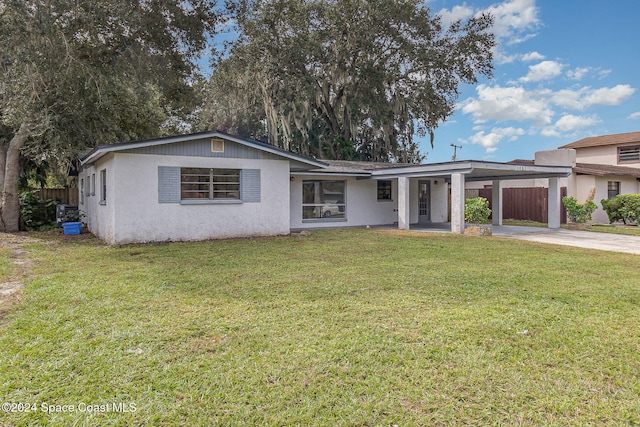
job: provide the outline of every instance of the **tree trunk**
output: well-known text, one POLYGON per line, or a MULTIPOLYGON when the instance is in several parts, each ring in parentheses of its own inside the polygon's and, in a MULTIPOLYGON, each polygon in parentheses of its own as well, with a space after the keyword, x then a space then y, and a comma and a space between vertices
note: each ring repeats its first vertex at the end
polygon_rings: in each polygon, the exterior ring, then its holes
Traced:
POLYGON ((18 131, 10 141, 6 154, 4 177, 4 183, 0 208, 1 230, 5 232, 15 232, 19 231, 19 224, 20 210, 18 194, 19 190, 19 180, 20 166, 19 162, 20 156, 20 152, 26 141, 28 136, 29 130, 27 125, 23 123, 18 131))
POLYGON ((4 187, 4 181, 6 162, 6 158, 8 146, 2 145, 0 147, 0 192, 4 187))

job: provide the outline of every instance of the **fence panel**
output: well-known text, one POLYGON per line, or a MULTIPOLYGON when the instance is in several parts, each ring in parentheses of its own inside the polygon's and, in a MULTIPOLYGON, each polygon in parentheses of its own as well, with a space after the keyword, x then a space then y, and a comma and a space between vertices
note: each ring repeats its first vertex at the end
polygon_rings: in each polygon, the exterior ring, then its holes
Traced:
POLYGON ((78 188, 43 188, 41 189, 30 189, 30 191, 33 191, 38 198, 45 200, 52 199, 56 199, 60 201, 60 204, 78 205, 78 188))
MULTIPOLYGON (((508 219, 532 221, 546 223, 548 222, 548 188, 529 187, 527 188, 503 188, 503 219, 508 219)), ((492 208, 492 189, 469 190, 464 191, 467 198, 482 197, 488 199, 492 208)), ((566 212, 562 207, 561 212, 561 223, 566 223, 566 212)), ((567 188, 562 186, 560 198, 567 195, 567 188)))

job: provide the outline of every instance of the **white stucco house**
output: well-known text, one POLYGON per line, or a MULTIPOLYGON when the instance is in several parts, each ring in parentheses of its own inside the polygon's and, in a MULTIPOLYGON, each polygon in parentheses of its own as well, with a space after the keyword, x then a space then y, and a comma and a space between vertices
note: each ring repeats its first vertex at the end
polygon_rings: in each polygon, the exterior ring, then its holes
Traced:
MULTIPOLYGON (((320 161, 295 154, 270 145, 216 131, 101 146, 82 156, 79 177, 79 207, 88 230, 108 243, 118 244, 160 241, 178 241, 289 234, 292 230, 336 227, 394 225, 407 230, 412 224, 445 223, 451 217, 451 232, 464 233, 464 182, 491 180, 495 189, 493 223, 501 224, 500 205, 503 182, 521 179, 545 179, 554 194, 559 195, 559 180, 571 174, 571 168, 562 166, 516 165, 490 162, 466 161, 416 165, 337 161, 320 161)), ((549 227, 560 227, 560 203, 549 203, 549 227)))

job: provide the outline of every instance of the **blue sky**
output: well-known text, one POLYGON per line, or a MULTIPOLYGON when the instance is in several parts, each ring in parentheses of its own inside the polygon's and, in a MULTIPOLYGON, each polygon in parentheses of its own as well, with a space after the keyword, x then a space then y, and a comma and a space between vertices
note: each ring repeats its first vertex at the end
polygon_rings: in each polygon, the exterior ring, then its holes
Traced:
POLYGON ((490 11, 495 18, 494 32, 497 36, 494 75, 491 79, 484 78, 476 85, 462 87, 455 114, 436 129, 434 150, 427 141, 421 144, 421 150, 428 153, 426 162, 449 161, 453 153, 452 143, 463 147, 458 150, 458 160, 467 159, 495 161, 507 161, 515 159, 532 159, 536 151, 554 149, 562 145, 591 136, 640 131, 640 36, 637 29, 637 21, 640 16, 640 0, 614 0, 607 2, 592 0, 509 0, 501 2, 478 0, 431 0, 426 3, 445 20, 467 18, 483 11, 490 11))

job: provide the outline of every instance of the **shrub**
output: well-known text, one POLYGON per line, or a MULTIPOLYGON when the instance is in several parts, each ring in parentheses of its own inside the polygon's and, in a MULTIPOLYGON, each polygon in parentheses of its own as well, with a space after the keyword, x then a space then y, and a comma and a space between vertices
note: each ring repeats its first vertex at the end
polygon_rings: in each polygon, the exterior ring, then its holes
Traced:
POLYGON ((20 213, 21 223, 25 229, 29 230, 38 229, 43 229, 55 227, 56 223, 56 205, 60 202, 56 199, 41 200, 33 191, 24 191, 19 193, 20 213))
POLYGON ((584 204, 578 203, 574 197, 568 197, 566 196, 561 199, 567 212, 567 216, 570 221, 576 223, 585 223, 592 219, 592 214, 597 208, 596 203, 591 200, 587 200, 584 204))
POLYGON ((617 198, 611 199, 602 199, 601 202, 604 211, 607 213, 610 223, 613 223, 617 221, 625 221, 619 211, 621 204, 621 200, 620 196, 615 197, 617 198))
POLYGON ((487 199, 482 197, 478 197, 474 198, 468 199, 465 202, 465 220, 470 223, 479 224, 486 223, 488 219, 491 214, 491 210, 489 207, 489 203, 487 199))
POLYGON ((640 194, 628 194, 626 195, 619 195, 615 198, 610 200, 606 199, 601 200, 601 204, 606 212, 611 223, 622 220, 625 224, 630 223, 637 223, 640 219, 640 194))

